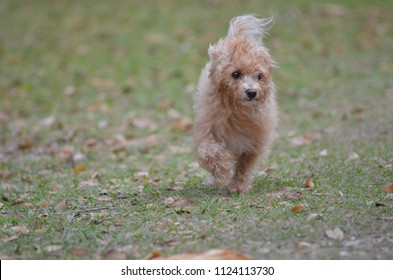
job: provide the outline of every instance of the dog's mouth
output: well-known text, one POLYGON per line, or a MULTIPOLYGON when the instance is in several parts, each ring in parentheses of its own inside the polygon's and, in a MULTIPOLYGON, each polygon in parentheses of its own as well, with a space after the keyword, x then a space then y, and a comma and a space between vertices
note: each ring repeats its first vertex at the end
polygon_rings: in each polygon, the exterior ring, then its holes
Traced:
POLYGON ((241 102, 241 105, 244 106, 256 106, 258 102, 258 99, 252 98, 247 98, 245 101, 241 102))

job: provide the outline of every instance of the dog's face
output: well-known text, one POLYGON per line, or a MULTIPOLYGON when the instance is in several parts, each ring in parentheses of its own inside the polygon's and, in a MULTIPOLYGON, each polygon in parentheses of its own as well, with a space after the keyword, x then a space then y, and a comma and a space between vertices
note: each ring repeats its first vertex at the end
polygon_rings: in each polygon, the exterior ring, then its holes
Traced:
POLYGON ((216 92, 224 102, 233 106, 256 106, 262 103, 273 90, 274 86, 271 79, 271 69, 273 63, 267 51, 264 47, 240 38, 234 38, 236 39, 222 40, 208 50, 211 60, 210 78, 216 87, 216 92))

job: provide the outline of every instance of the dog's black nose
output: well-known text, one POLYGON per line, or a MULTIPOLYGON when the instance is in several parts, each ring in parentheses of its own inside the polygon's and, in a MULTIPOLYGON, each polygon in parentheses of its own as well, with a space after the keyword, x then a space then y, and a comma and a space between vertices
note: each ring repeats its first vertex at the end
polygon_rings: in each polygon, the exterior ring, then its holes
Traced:
POLYGON ((257 91, 253 89, 247 89, 246 92, 247 97, 251 99, 250 100, 256 97, 257 93, 257 91))

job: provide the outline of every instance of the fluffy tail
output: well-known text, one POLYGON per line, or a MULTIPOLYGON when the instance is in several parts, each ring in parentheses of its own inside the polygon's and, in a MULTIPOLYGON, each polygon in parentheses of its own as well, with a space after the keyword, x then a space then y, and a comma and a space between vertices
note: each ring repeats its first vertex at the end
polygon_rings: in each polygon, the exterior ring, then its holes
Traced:
POLYGON ((233 18, 230 22, 230 26, 228 32, 228 37, 244 37, 255 42, 260 43, 270 24, 272 23, 273 19, 272 17, 263 19, 259 19, 251 15, 243 15, 245 16, 240 16, 233 18))

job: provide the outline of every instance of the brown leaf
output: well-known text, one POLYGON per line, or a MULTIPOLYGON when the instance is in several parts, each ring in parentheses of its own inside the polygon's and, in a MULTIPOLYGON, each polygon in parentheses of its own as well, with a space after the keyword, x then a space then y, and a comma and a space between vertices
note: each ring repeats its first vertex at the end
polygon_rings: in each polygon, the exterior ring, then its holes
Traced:
POLYGON ((108 201, 112 200, 112 197, 109 195, 98 195, 100 196, 96 197, 96 200, 101 201, 108 201))
POLYGON ((300 241, 298 244, 298 247, 301 248, 307 248, 311 247, 312 244, 308 242, 304 241, 300 241))
POLYGON ((56 205, 54 209, 55 209, 55 211, 59 212, 63 212, 67 210, 67 199, 62 200, 58 205, 56 205))
POLYGON ((383 190, 385 192, 389 193, 393 193, 393 183, 391 183, 391 184, 386 186, 383 190))
POLYGON ((81 257, 85 257, 89 255, 89 250, 84 248, 74 248, 73 250, 72 248, 71 254, 74 256, 81 257))
POLYGON ((305 182, 305 188, 310 189, 314 187, 314 184, 312 180, 311 179, 307 179, 305 182))
POLYGON ((132 121, 131 119, 131 124, 134 128, 141 129, 147 129, 151 131, 153 131, 157 129, 157 124, 153 121, 149 119, 133 119, 132 121))
POLYGON ((293 206, 291 209, 291 212, 294 213, 298 213, 304 211, 305 207, 302 205, 295 205, 297 206, 293 206))
POLYGON ((285 194, 285 197, 289 200, 295 201, 300 200, 303 198, 303 193, 299 192, 290 192, 285 194))
POLYGON ((81 173, 86 171, 86 166, 82 164, 79 164, 77 165, 72 169, 77 173, 81 173))
POLYGON ((213 249, 198 253, 190 253, 171 255, 162 255, 158 252, 154 252, 146 259, 151 260, 251 260, 252 258, 241 253, 236 252, 229 249, 213 249))
POLYGON ((44 224, 41 228, 37 229, 33 232, 35 232, 35 234, 39 234, 46 233, 48 231, 48 227, 45 225, 44 224))
POLYGON ((23 141, 18 144, 19 149, 23 150, 30 149, 32 146, 33 145, 29 139, 24 139, 23 141))
POLYGON ((340 240, 340 241, 344 239, 344 234, 342 230, 340 228, 336 227, 332 230, 326 230, 325 232, 328 238, 335 240, 340 240))
POLYGON ((175 201, 175 199, 173 197, 169 197, 164 200, 164 204, 169 205, 174 203, 175 201))
POLYGON ((103 217, 109 216, 109 213, 106 211, 101 211, 97 212, 90 212, 90 215, 92 218, 103 217))
POLYGON ((116 249, 111 249, 102 255, 102 258, 106 260, 125 260, 126 258, 126 254, 116 249))
POLYGON ((3 209, 4 205, 3 203, 0 203, 0 210, 3 209))
POLYGON ((72 146, 65 146, 55 149, 52 153, 52 154, 56 161, 65 161, 69 162, 73 160, 73 158, 74 150, 72 146))
POLYGON ((10 242, 18 239, 19 236, 15 235, 14 236, 6 237, 1 238, 0 240, 3 242, 10 242))
POLYGON ((179 207, 192 206, 194 205, 194 201, 193 201, 189 199, 181 199, 174 201, 171 205, 175 207, 179 207))
POLYGON ((44 207, 45 207, 49 206, 49 202, 45 200, 41 202, 41 206, 44 207))
POLYGON ((173 182, 169 184, 167 188, 168 190, 179 191, 183 190, 184 188, 184 187, 176 183, 173 183, 173 182))
POLYGON ((267 199, 271 200, 280 198, 280 197, 289 192, 292 190, 290 187, 284 187, 277 191, 269 193, 266 193, 266 195, 267 199))
POLYGON ((21 205, 29 209, 34 209, 35 207, 35 205, 31 203, 25 203, 21 204, 21 205))
POLYGON ((359 159, 359 155, 355 152, 350 152, 348 155, 348 159, 350 160, 354 160, 359 159))
POLYGON ((193 122, 190 119, 186 118, 177 118, 173 120, 172 119, 171 127, 172 129, 184 132, 190 131, 191 130, 193 126, 193 122))
POLYGON ((19 205, 24 203, 24 201, 20 199, 18 199, 14 201, 10 204, 10 206, 14 206, 19 205))
POLYGON ((26 226, 25 225, 21 225, 19 226, 14 226, 10 228, 13 231, 17 233, 28 233, 28 230, 26 226))

